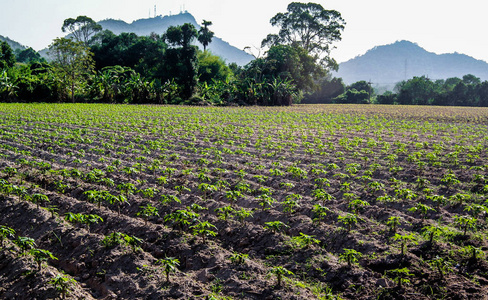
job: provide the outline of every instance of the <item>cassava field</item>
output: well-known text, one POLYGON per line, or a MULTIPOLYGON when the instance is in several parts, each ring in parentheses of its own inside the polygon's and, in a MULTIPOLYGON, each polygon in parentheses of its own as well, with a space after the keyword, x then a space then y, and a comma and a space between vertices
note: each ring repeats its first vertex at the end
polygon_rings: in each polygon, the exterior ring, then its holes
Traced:
POLYGON ((488 173, 488 108, 323 105, 280 108, 214 108, 167 106, 0 104, 0 299, 265 299, 484 299, 488 294, 488 173))

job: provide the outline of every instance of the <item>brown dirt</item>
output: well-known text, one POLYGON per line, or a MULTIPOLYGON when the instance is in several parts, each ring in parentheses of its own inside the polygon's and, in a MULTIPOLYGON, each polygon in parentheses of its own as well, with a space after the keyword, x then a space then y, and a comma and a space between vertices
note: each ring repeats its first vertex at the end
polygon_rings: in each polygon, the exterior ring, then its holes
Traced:
POLYGON ((300 106, 289 109, 223 109, 211 108, 102 106, 73 107, 65 106, 54 107, 57 114, 30 107, 26 109, 10 106, 0 117, 0 141, 2 145, 0 175, 8 184, 26 187, 26 195, 20 197, 12 193, 0 193, 0 224, 14 229, 17 236, 33 237, 37 248, 51 251, 58 260, 48 260, 40 271, 30 255, 22 255, 11 237, 0 253, 0 299, 53 299, 60 296, 49 281, 58 274, 65 273, 76 281, 70 287, 69 299, 285 299, 333 299, 327 296, 348 299, 484 299, 487 291, 488 273, 485 211, 476 215, 466 207, 475 204, 484 206, 488 162, 487 111, 458 109, 432 110, 378 106, 300 106), (196 220, 180 227, 167 220, 167 216, 194 204, 203 207, 196 219, 213 223, 217 236, 204 239, 191 233, 196 220), (104 190, 119 196, 118 184, 131 183, 138 189, 119 210, 114 203, 89 203, 85 191, 104 190), (318 178, 327 178, 330 184, 321 187, 334 198, 324 203, 329 210, 321 223, 313 222, 315 205, 322 202, 313 197, 318 178), (349 207, 348 192, 370 204, 357 212, 358 223, 348 230, 339 217, 356 212, 349 207), (114 231, 141 239, 136 251, 125 245, 103 246, 102 241, 114 231), (416 243, 409 244, 404 255, 400 255, 400 245, 386 223, 391 216, 401 217, 396 233, 414 236, 416 243), (105 220, 88 228, 63 219, 67 212, 75 214, 96 214, 105 220), (254 214, 241 223, 236 216, 221 220, 216 210, 227 206, 248 209, 254 214), (180 264, 168 283, 158 259, 176 257, 180 264), (431 244, 422 233, 426 225, 442 225, 444 232, 431 244), (279 287, 270 271, 274 266, 281 266, 292 272, 279 287), (459 216, 476 217, 476 224, 464 236, 462 227, 455 224, 459 216), (358 261, 350 266, 340 258, 345 249, 353 249, 363 254, 358 261), (260 204, 261 187, 270 189, 275 203, 264 211, 260 204), (408 282, 399 288, 392 269, 409 269, 408 282), (198 186, 203 183, 216 185, 223 179, 229 185, 205 195, 198 186), (137 214, 148 204, 157 208, 159 215, 150 217, 147 222, 137 214), (291 195, 301 195, 295 212, 286 212, 286 199, 291 195), (47 195, 50 201, 38 206, 27 199, 38 192, 47 195), (280 221, 288 226, 278 233, 265 228, 266 222, 280 221), (442 278, 432 261, 442 257, 448 266, 442 278), (237 190, 242 183, 249 185, 233 203, 226 193, 237 190), (425 215, 411 211, 419 202, 435 209, 425 215), (162 195, 176 195, 182 203, 163 204, 160 200, 162 195), (309 245, 292 243, 304 234, 317 240, 309 245), (231 261, 234 254, 245 254, 249 257, 241 265, 231 261), (446 196, 447 202, 439 205, 429 197, 435 194, 446 196), (61 169, 82 171, 80 177, 59 174, 61 169), (445 174, 453 173, 458 182, 446 185, 445 174), (142 189, 158 189, 153 197, 143 196, 142 189), (89 177, 96 168, 104 172, 100 179, 89 177), (383 185, 378 192, 368 187, 371 181, 383 185), (470 194, 470 198, 456 202, 453 195, 470 194), (43 206, 57 207, 57 214, 52 215, 43 206), (293 166, 304 172, 304 177, 293 173, 293 166), (7 167, 15 168, 17 173, 9 176, 7 167), (167 183, 158 182, 160 176, 167 176, 167 183), (473 248, 478 251, 475 260, 470 255, 473 248), (39 162, 51 164, 43 171, 39 162), (416 194, 411 199, 401 191, 416 194), (383 195, 390 196, 390 201, 381 201, 383 195), (419 186, 418 178, 429 181, 419 186), (261 183, 256 176, 267 176, 261 183), (291 183, 292 187, 283 187, 281 183, 291 183), (181 185, 189 189, 180 194, 181 185), (140 171, 129 174, 131 167, 140 171))

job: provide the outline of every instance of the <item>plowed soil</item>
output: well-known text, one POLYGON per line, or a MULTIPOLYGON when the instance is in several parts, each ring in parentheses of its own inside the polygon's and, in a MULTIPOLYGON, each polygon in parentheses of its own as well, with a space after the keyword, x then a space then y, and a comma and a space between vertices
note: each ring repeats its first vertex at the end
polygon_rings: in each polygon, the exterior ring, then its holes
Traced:
POLYGON ((488 292, 487 234, 488 192, 488 110, 477 108, 328 105, 297 106, 289 108, 211 108, 163 106, 0 104, 0 225, 15 231, 12 235, 6 234, 0 252, 0 299, 56 299, 64 296, 50 281, 57 276, 73 279, 66 287, 66 299, 485 299, 488 292), (42 262, 40 270, 30 251, 21 247, 20 237, 31 237, 35 243, 31 248, 49 250, 55 258, 42 262), (178 260, 174 270, 166 274, 164 261, 168 258, 178 260), (99 216, 98 222, 77 222, 73 216, 99 216), (202 223, 210 226, 204 231, 198 231, 202 223), (39 194, 47 196, 47 200, 40 201, 39 194))

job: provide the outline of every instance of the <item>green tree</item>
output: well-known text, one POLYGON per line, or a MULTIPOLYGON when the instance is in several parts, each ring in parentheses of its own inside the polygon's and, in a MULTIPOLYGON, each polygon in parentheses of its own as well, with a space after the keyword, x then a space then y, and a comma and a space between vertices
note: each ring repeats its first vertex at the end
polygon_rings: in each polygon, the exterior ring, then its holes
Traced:
POLYGON ((301 103, 331 103, 333 99, 339 96, 345 92, 345 86, 341 78, 331 78, 331 76, 327 76, 318 80, 316 84, 317 86, 313 94, 306 94, 304 99, 301 103))
POLYGON ((415 77, 407 81, 404 81, 398 84, 396 88, 399 92, 397 98, 398 104, 426 105, 431 104, 434 100, 437 93, 438 88, 433 81, 428 78, 424 76, 419 77, 415 77))
POLYGON ((134 33, 123 33, 116 35, 110 31, 106 30, 96 35, 97 43, 91 46, 91 50, 94 54, 94 58, 96 65, 96 69, 100 71, 106 68, 124 68, 120 74, 112 74, 121 80, 128 77, 126 71, 128 67, 131 70, 139 73, 150 79, 159 77, 159 72, 163 62, 162 58, 164 57, 167 46, 162 38, 154 35, 150 37, 144 36, 139 36, 134 33))
POLYGON ((192 42, 198 35, 197 31, 193 25, 189 23, 185 23, 184 25, 178 26, 170 26, 167 30, 163 37, 170 45, 175 46, 179 46, 183 48, 190 48, 192 42))
POLYGON ((257 98, 250 104, 273 105, 289 105, 293 102, 299 102, 301 95, 298 90, 312 90, 315 85, 315 80, 325 75, 325 70, 315 62, 315 58, 302 48, 291 45, 273 45, 267 52, 265 57, 256 59, 247 65, 245 71, 242 75, 258 89, 253 92, 253 97, 257 98))
POLYGON ((46 61, 42 58, 41 58, 40 54, 30 47, 21 51, 16 54, 16 58, 18 62, 29 63, 40 62, 44 62, 46 61))
POLYGON ((15 63, 16 62, 15 55, 12 49, 6 41, 2 41, 0 44, 0 70, 2 69, 6 69, 12 67, 15 63))
POLYGON ((198 53, 198 74, 199 82, 204 82, 210 85, 216 85, 216 82, 225 82, 232 74, 232 72, 225 62, 221 57, 214 55, 207 51, 198 53))
POLYGON ((375 92, 374 91, 369 82, 362 80, 360 81, 358 81, 352 84, 347 87, 347 90, 352 90, 354 89, 358 91, 365 91, 369 94, 371 95, 375 92))
POLYGON ((71 97, 71 101, 74 102, 76 91, 82 88, 87 81, 87 76, 92 72, 94 65, 92 54, 86 46, 81 42, 77 42, 70 39, 62 38, 57 38, 49 47, 49 54, 52 59, 52 64, 56 74, 59 78, 62 89, 68 91, 71 97))
POLYGON ((342 18, 340 13, 334 10, 326 10, 320 4, 292 2, 287 6, 287 12, 283 13, 279 13, 270 20, 271 25, 280 27, 278 34, 271 34, 262 42, 263 46, 267 45, 271 46, 280 45, 291 45, 302 48, 307 52, 321 59, 321 64, 336 70, 339 65, 330 57, 331 43, 341 40, 341 33, 345 27, 345 22, 342 18))
MULTIPOLYGON (((18 94, 17 90, 18 92, 19 87, 14 78, 8 75, 7 68, 2 71, 0 66, 0 99, 9 100, 15 100, 18 94)), ((0 64, 2 64, 1 60, 0 64)))
POLYGON ((355 89, 349 89, 343 94, 339 96, 332 100, 336 103, 340 103, 344 104, 348 103, 355 104, 368 104, 370 96, 368 92, 364 91, 365 90, 358 91, 355 89))
POLYGON ((160 71, 164 74, 163 80, 169 80, 174 78, 177 83, 183 87, 181 96, 188 99, 192 96, 197 82, 197 48, 191 45, 191 43, 198 35, 197 31, 193 25, 186 22, 184 25, 178 26, 170 26, 163 36, 165 41, 166 41, 173 47, 166 50, 165 58, 164 70, 160 71))
POLYGON ((86 16, 78 16, 76 19, 70 18, 64 20, 62 28, 61 28, 63 32, 68 32, 73 35, 77 42, 82 42, 85 46, 89 46, 90 37, 96 33, 102 30, 102 26, 98 24, 92 19, 86 16))
POLYGON ((202 26, 198 32, 198 41, 203 45, 204 49, 205 52, 207 47, 212 41, 212 37, 213 39, 214 34, 213 32, 209 30, 208 26, 212 25, 212 22, 210 21, 203 20, 202 25, 202 26))

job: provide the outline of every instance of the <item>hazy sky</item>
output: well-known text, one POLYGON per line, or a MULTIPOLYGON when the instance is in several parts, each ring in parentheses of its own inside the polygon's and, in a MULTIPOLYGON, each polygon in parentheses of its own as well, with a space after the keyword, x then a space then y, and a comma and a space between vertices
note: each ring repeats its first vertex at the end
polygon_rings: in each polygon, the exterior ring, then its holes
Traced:
MULTIPOLYGON (((213 21, 212 29, 218 37, 241 49, 248 45, 258 47, 267 34, 277 32, 268 22, 277 12, 285 12, 290 0, 165 0, 0 0, 0 34, 38 50, 47 47, 53 39, 63 35, 61 28, 64 19, 81 15, 86 15, 97 21, 109 18, 120 19, 130 23, 136 19, 154 17, 154 4, 158 15, 178 14, 184 8, 193 15, 199 24, 203 19, 213 21)), ((417 43, 426 50, 437 53, 448 53, 457 52, 466 54, 478 59, 488 61, 488 42, 485 31, 488 27, 484 1, 476 0, 455 1, 451 0, 343 0, 315 1, 328 9, 334 9, 340 12, 347 22, 341 43, 337 43, 332 55, 339 63, 364 53, 374 46, 392 43, 398 40, 408 40, 417 43)))

